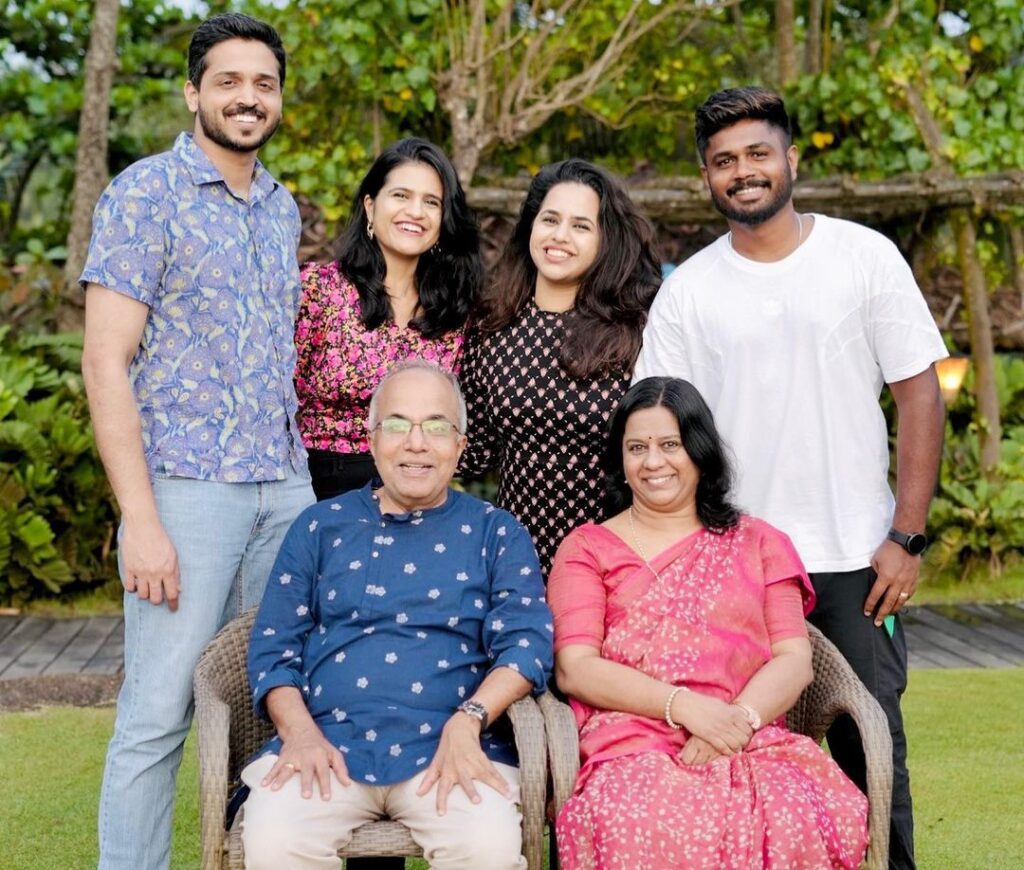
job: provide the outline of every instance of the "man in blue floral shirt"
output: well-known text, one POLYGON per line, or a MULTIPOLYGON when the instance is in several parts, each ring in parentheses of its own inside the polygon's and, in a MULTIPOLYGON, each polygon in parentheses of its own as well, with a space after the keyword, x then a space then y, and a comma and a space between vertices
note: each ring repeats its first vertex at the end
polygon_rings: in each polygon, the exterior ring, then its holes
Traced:
POLYGON ((513 700, 546 687, 552 662, 552 623, 530 534, 510 514, 448 486, 465 444, 466 407, 453 376, 422 361, 394 368, 379 386, 369 408, 371 448, 381 481, 308 508, 290 529, 273 570, 253 631, 249 655, 250 680, 257 709, 273 720, 278 732, 241 776, 251 790, 243 811, 243 835, 247 868, 338 867, 336 856, 359 824, 385 815, 404 822, 434 868, 522 868, 519 783, 514 746, 502 729, 492 727, 513 700))
POLYGON ((184 98, 196 118, 193 133, 180 135, 171 151, 137 162, 114 179, 97 205, 87 264, 80 279, 87 289, 83 368, 98 448, 120 506, 119 565, 125 592, 125 676, 103 781, 99 813, 100 867, 144 870, 168 867, 174 783, 192 711, 192 672, 202 648, 228 617, 258 602, 282 538, 297 514, 313 500, 302 444, 295 426, 293 325, 299 290, 296 253, 300 224, 294 199, 255 159, 280 122, 286 57, 277 32, 244 14, 214 16, 194 31, 184 98))

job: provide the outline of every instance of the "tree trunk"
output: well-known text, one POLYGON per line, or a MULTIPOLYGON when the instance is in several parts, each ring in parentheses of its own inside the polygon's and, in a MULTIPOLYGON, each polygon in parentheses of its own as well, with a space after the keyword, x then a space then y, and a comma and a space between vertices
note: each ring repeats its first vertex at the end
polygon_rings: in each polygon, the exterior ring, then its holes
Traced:
POLYGON ((1011 269, 1014 287, 1020 298, 1020 305, 1024 310, 1024 230, 1021 226, 1020 218, 1011 214, 1004 222, 1010 243, 1011 269))
POLYGON ((85 76, 77 146, 70 232, 67 241, 67 257, 65 267, 65 293, 58 316, 58 326, 63 329, 80 328, 83 322, 83 306, 77 281, 85 262, 91 231, 93 209, 108 180, 107 156, 110 95, 117 58, 116 51, 117 21, 120 8, 120 0, 96 0, 89 45, 85 62, 85 76))
POLYGON ((783 89, 798 77, 798 69, 795 36, 795 0, 776 0, 775 7, 775 34, 778 82, 779 88, 783 89))
POLYGON ((807 15, 807 33, 804 51, 804 72, 809 75, 817 75, 821 70, 822 38, 823 0, 808 0, 807 15))
POLYGON ((977 256, 977 236, 971 213, 966 209, 956 209, 951 212, 951 219, 956 239, 965 295, 967 299, 969 335, 975 371, 974 387, 980 436, 982 474, 990 478, 1000 458, 1001 427, 999 402, 996 385, 994 351, 988 294, 983 271, 977 256))

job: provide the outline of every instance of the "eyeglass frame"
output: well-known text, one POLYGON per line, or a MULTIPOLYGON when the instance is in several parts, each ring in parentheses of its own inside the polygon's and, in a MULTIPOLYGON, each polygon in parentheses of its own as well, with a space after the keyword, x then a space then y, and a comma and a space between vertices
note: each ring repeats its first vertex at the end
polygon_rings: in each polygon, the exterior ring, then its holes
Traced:
POLYGON ((413 421, 399 415, 389 415, 376 423, 370 431, 393 437, 399 436, 408 437, 416 427, 420 428, 421 435, 425 438, 446 438, 454 432, 457 437, 464 435, 456 423, 443 416, 433 416, 420 421, 413 421), (432 434, 423 429, 423 423, 442 422, 447 424, 451 427, 448 432, 432 434), (386 421, 398 421, 409 426, 408 430, 404 432, 389 432, 383 428, 386 421))

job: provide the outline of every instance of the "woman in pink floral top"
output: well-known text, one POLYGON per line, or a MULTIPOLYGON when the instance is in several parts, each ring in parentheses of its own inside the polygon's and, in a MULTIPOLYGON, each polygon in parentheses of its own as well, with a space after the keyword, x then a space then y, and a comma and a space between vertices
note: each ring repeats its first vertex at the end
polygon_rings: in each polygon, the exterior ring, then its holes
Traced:
POLYGON ((392 365, 410 358, 424 358, 456 373, 463 343, 463 327, 482 280, 478 226, 450 161, 437 147, 421 139, 409 138, 391 145, 377 158, 358 189, 349 223, 338 242, 338 259, 326 264, 309 263, 302 269, 302 298, 296 326, 298 423, 307 450, 314 489, 319 500, 364 485, 375 473, 368 442, 367 417, 370 395, 392 365))

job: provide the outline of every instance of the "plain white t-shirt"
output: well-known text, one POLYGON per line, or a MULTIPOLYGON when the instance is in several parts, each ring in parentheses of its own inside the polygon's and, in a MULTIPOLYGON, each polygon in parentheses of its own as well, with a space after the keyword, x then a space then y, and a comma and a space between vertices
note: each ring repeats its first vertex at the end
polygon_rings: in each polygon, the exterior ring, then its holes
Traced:
POLYGON ((678 376, 694 384, 709 404, 721 434, 734 453, 737 478, 735 501, 744 511, 764 519, 789 534, 810 572, 850 571, 866 567, 890 527, 895 502, 888 481, 888 436, 879 400, 883 385, 915 376, 948 353, 910 269, 896 247, 880 233, 851 222, 815 215, 813 228, 803 244, 785 259, 766 264, 737 255, 726 235, 689 259, 667 278, 653 303, 633 381, 654 375, 678 376))

